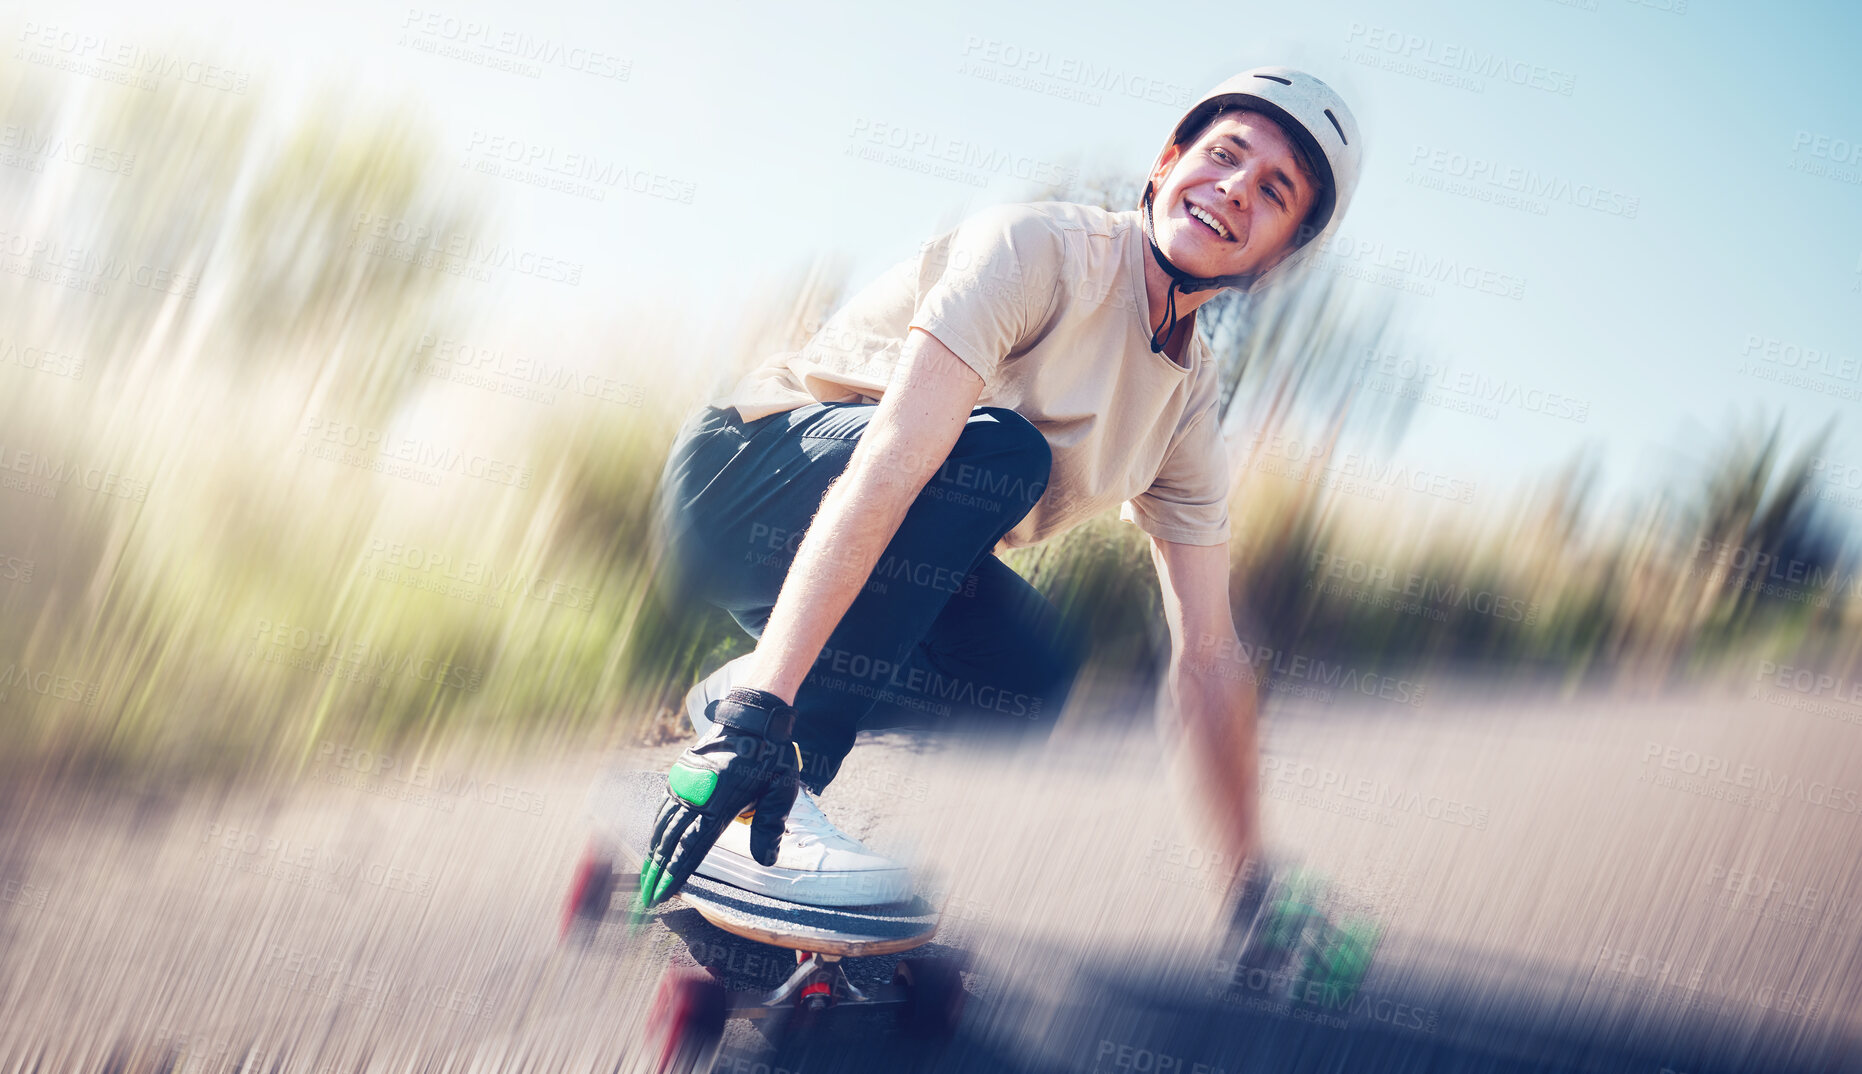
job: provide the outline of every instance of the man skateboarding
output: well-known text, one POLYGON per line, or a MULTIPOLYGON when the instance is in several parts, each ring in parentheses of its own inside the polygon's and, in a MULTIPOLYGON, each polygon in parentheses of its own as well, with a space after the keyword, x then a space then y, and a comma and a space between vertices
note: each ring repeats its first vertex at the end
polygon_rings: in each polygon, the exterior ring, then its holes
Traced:
POLYGON ((1344 216, 1359 173, 1360 137, 1346 104, 1320 80, 1288 68, 1258 68, 1228 79, 1188 109, 1153 165, 1139 208, 1120 212, 1061 202, 999 206, 979 212, 858 293, 798 352, 775 355, 685 422, 665 468, 657 512, 679 591, 725 608, 759 643, 692 689, 686 707, 699 738, 672 767, 641 874, 640 909, 669 898, 693 872, 791 901, 823 906, 877 904, 909 895, 906 871, 837 830, 813 798, 832 780, 859 730, 919 721, 1043 732, 1058 715, 1082 657, 1058 611, 993 553, 1046 540, 1116 505, 1150 537, 1172 644, 1167 684, 1196 781, 1230 861, 1243 861, 1256 843, 1256 699, 1228 603, 1229 478, 1219 424, 1217 368, 1194 330, 1194 311, 1226 286, 1253 292, 1284 276, 1344 216))

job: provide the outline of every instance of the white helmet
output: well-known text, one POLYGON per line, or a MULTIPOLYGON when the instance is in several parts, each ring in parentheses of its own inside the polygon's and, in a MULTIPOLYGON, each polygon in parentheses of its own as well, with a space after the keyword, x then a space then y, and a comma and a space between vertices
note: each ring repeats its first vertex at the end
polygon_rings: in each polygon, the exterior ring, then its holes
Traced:
MULTIPOLYGON (((1194 104, 1177 123, 1158 160, 1173 146, 1186 143, 1220 111, 1242 108, 1260 112, 1275 120, 1304 151, 1318 173, 1318 186, 1313 206, 1295 237, 1299 247, 1269 270, 1256 276, 1194 277, 1171 264, 1156 244, 1151 221, 1152 184, 1147 181, 1142 200, 1143 227, 1156 260, 1185 293, 1231 286, 1249 293, 1286 274, 1315 248, 1313 240, 1332 232, 1348 206, 1360 174, 1361 142, 1355 118, 1337 93, 1314 76, 1287 67, 1260 67, 1238 74, 1215 87, 1194 104)), ((1174 325, 1174 301, 1163 334, 1166 339, 1174 325)))

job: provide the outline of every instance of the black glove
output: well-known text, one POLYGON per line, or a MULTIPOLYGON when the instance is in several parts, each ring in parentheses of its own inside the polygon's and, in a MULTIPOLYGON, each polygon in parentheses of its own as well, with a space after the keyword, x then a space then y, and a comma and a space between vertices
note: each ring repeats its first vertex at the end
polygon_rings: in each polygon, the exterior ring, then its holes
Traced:
POLYGON ((796 711, 775 695, 758 690, 737 687, 709 705, 707 714, 715 723, 710 732, 681 756, 668 773, 668 793, 659 810, 641 873, 636 912, 648 909, 677 893, 715 843, 725 826, 753 806, 750 837, 752 855, 762 866, 774 865, 785 820, 799 790, 799 752, 792 739, 796 711))

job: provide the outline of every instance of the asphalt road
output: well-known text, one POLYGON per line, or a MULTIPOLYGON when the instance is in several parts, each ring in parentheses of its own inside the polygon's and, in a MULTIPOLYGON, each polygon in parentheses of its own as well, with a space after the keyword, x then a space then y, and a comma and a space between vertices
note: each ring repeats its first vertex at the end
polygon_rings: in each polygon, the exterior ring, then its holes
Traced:
MULTIPOLYGON (((716 1070, 734 1072, 909 1069, 1174 1074, 1247 1071, 1829 1071, 1862 1069, 1862 746, 1862 713, 1816 714, 1763 697, 1626 702, 1464 698, 1426 712, 1392 704, 1272 705, 1267 740, 1265 821, 1275 855, 1325 876, 1334 912, 1372 923, 1382 939, 1362 988, 1341 1004, 1288 998, 1287 979, 1233 971, 1212 889, 1220 870, 1145 721, 1115 737, 1063 733, 1038 752, 894 733, 862 741, 823 804, 851 832, 914 863, 947 910, 939 942, 916 954, 963 959, 969 1004, 958 1038, 938 1049, 900 1040, 877 1015, 858 1015, 791 1041, 733 1022, 716 1070)), ((665 767, 676 745, 515 760, 466 755, 382 758, 327 743, 295 781, 177 790, 72 774, 12 780, 0 793, 0 1070, 611 1071, 638 1062, 645 1009, 667 966, 701 966, 732 987, 771 987, 788 973, 790 955, 722 934, 681 908, 634 932, 616 918, 581 945, 557 942, 563 895, 589 829, 582 802, 604 766, 665 767)), ((889 978, 893 958, 851 963, 857 982, 889 978)))

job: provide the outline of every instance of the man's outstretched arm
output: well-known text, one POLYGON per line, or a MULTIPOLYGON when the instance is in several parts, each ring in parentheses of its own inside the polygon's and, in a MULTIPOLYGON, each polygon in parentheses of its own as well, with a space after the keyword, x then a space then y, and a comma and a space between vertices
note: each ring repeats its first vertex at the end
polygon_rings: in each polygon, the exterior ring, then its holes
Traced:
POLYGON ((1253 669, 1236 631, 1228 598, 1229 554, 1227 543, 1205 546, 1175 543, 1153 537, 1151 545, 1173 647, 1166 679, 1180 753, 1179 762, 1192 779, 1197 800, 1206 802, 1225 863, 1234 870, 1258 847, 1258 791, 1257 692, 1253 669))
POLYGON ((932 335, 916 327, 907 334, 899 366, 854 451, 846 471, 827 489, 818 513, 802 541, 759 642, 747 682, 790 703, 836 626, 858 595, 919 493, 953 450, 985 385, 982 378, 932 335))
POLYGON ((918 494, 951 453, 985 384, 982 378, 932 335, 915 328, 908 333, 899 366, 842 475, 829 487, 791 566, 762 635, 746 683, 729 691, 712 709, 713 729, 674 763, 642 868, 637 908, 646 909, 676 893, 714 845, 724 826, 748 807, 756 806, 750 832, 752 857, 766 867, 775 863, 784 819, 794 801, 802 760, 794 745, 795 695, 830 635, 861 590, 918 494))

